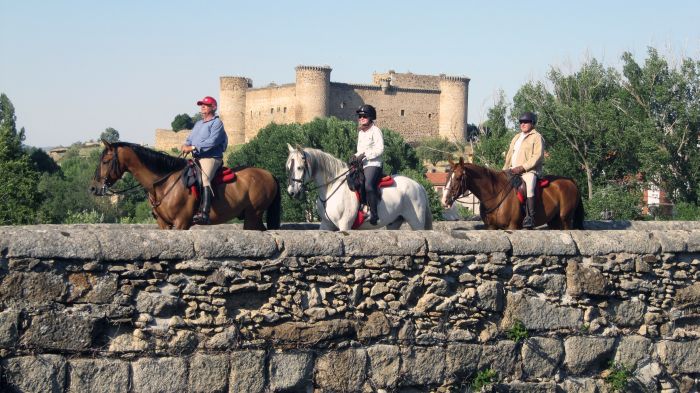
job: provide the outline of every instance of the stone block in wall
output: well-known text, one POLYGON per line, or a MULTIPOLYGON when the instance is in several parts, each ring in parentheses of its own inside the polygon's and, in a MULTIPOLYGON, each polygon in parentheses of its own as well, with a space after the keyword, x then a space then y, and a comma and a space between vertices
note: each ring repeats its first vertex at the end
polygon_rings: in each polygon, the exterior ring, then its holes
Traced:
POLYGON ((627 368, 634 370, 640 365, 646 363, 651 359, 652 351, 652 341, 646 337, 636 335, 632 336, 622 336, 618 344, 615 356, 615 362, 623 365, 627 368))
POLYGON ((504 291, 502 282, 492 281, 483 281, 477 288, 476 306, 481 309, 496 312, 500 312, 503 310, 504 298, 504 291))
POLYGON ((306 391, 311 387, 314 362, 313 361, 313 356, 311 352, 274 352, 270 355, 269 364, 269 390, 273 392, 294 391, 306 391))
POLYGON ((509 293, 506 298, 506 307, 503 320, 501 322, 501 330, 507 330, 518 320, 522 322, 525 328, 531 330, 579 329, 583 323, 583 311, 572 307, 557 306, 549 303, 545 300, 531 296, 527 296, 522 293, 509 293))
POLYGON ((92 303, 103 304, 112 303, 114 295, 117 291, 117 275, 109 274, 98 275, 90 272, 68 273, 69 291, 67 301, 79 303, 92 303))
POLYGON ((646 305, 637 299, 611 302, 607 312, 610 314, 612 322, 619 327, 633 327, 638 326, 643 322, 646 309, 646 305))
POLYGON ((593 267, 583 267, 577 262, 573 261, 569 261, 566 268, 567 282, 567 294, 572 296, 591 295, 605 295, 608 281, 601 271, 593 267))
POLYGON ((700 252, 700 230, 696 229, 689 232, 686 248, 687 248, 687 252, 700 252))
POLYGON ((271 231, 275 239, 278 243, 282 252, 282 256, 288 257, 321 256, 343 256, 343 235, 337 232, 323 231, 297 230, 285 230, 283 231, 271 231))
POLYGON ((546 255, 569 256, 576 255, 578 251, 575 242, 569 233, 560 231, 515 231, 506 234, 512 246, 512 255, 517 256, 535 256, 546 255))
POLYGON ((183 393, 187 392, 187 366, 184 359, 180 358, 166 357, 162 358, 142 358, 132 362, 133 378, 132 376, 133 387, 133 391, 141 393, 159 393, 163 392, 176 393, 183 393))
POLYGON ((378 388, 393 390, 397 385, 399 378, 401 360, 399 346, 379 344, 367 348, 367 352, 369 359, 369 374, 372 384, 378 388))
POLYGON ((229 379, 229 393, 263 393, 265 386, 265 351, 261 350, 242 350, 238 351, 234 351, 230 354, 231 368, 229 379))
POLYGON ((597 255, 605 255, 615 253, 646 254, 654 254, 659 253, 661 247, 659 241, 650 232, 638 231, 625 231, 603 230, 601 231, 572 231, 571 234, 575 241, 580 254, 588 256, 597 255))
POLYGON ((190 393, 223 393, 228 392, 229 358, 227 354, 195 354, 189 359, 188 387, 187 391, 190 393))
POLYGON ((483 345, 478 365, 478 370, 490 369, 497 372, 500 379, 514 376, 517 368, 519 370, 520 359, 516 342, 505 340, 492 345, 483 345))
POLYGON ((700 373, 700 339, 686 341, 662 341, 657 344, 657 351, 662 362, 670 373, 677 374, 677 373, 696 374, 700 373))
POLYGON ((567 369, 574 375, 600 371, 608 367, 610 359, 612 359, 615 339, 607 337, 584 337, 574 336, 566 339, 564 343, 565 351, 565 356, 564 363, 567 369))
POLYGON ((178 288, 172 284, 168 284, 159 288, 159 292, 153 292, 139 291, 136 297, 136 308, 138 312, 150 314, 154 316, 160 316, 164 317, 171 316, 183 302, 180 298, 178 288))
POLYGON ((445 349, 440 347, 421 347, 416 346, 412 347, 405 347, 401 348, 401 385, 417 385, 442 384, 444 379, 445 365, 445 349))
POLYGON ((38 355, 36 356, 27 356, 7 358, 0 360, 7 385, 14 391, 25 392, 62 393, 65 391, 66 378, 66 361, 64 357, 59 355, 38 355))
POLYGON ((62 276, 51 272, 11 272, 4 277, 0 283, 0 300, 8 304, 16 304, 25 305, 31 307, 35 305, 63 301, 68 291, 68 285, 62 276))
POLYGON ((74 312, 70 309, 62 311, 50 311, 34 316, 27 331, 21 336, 21 343, 27 347, 48 350, 73 351, 79 351, 91 348, 93 337, 96 331, 96 324, 97 320, 93 316, 83 312, 74 312))
POLYGON ((570 393, 593 393, 608 392, 608 389, 605 383, 602 379, 586 378, 575 378, 568 376, 559 386, 563 392, 570 393))
POLYGON ((73 359, 69 361, 70 367, 70 392, 112 393, 117 393, 129 391, 130 383, 130 372, 129 363, 118 359, 73 359))
POLYGON ((24 257, 54 259, 52 258, 67 259, 95 260, 101 256, 100 246, 94 232, 63 227, 55 228, 45 228, 28 230, 18 229, 7 233, 7 256, 11 258, 24 257))
POLYGON ((452 383, 469 380, 478 370, 479 361, 481 354, 482 346, 478 344, 449 344, 446 350, 445 373, 446 381, 452 383))
POLYGON ((564 354, 564 348, 561 340, 555 338, 537 337, 531 337, 524 341, 521 350, 523 375, 525 379, 534 378, 549 378, 555 375, 559 368, 563 360, 564 354))
POLYGON ((359 340, 365 342, 384 337, 389 336, 391 332, 391 327, 389 321, 383 312, 374 312, 368 316, 367 320, 359 323, 359 326, 357 336, 359 340))
POLYGON ((20 314, 18 310, 12 309, 6 309, 0 313, 0 348, 10 348, 15 347, 18 343, 18 326, 20 314))
POLYGON ((360 231, 352 231, 343 237, 345 255, 350 256, 407 256, 426 255, 426 244, 425 239, 421 232, 401 231, 375 231, 372 235, 370 240, 364 232, 360 231))
POLYGON ((700 283, 697 282, 690 285, 676 290, 675 298, 676 306, 681 308, 690 307, 700 307, 700 283))
POLYGON ((221 231, 214 229, 205 229, 188 232, 181 232, 192 237, 194 242, 195 255, 202 258, 270 258, 276 255, 278 252, 277 244, 272 234, 266 232, 250 231, 221 231))
POLYGON ((287 322, 275 326, 263 327, 259 332, 259 337, 266 340, 277 342, 284 345, 308 345, 338 339, 344 339, 356 337, 356 326, 354 322, 342 319, 336 319, 334 320, 325 320, 312 323, 300 322, 287 322))
POLYGON ((529 287, 537 289, 551 295, 559 296, 563 295, 566 289, 566 276, 562 274, 536 274, 534 275, 530 275, 527 280, 527 284, 529 287))
POLYGON ((194 244, 189 232, 177 231, 149 230, 123 228, 119 230, 111 230, 99 231, 95 233, 101 248, 101 260, 110 261, 154 260, 181 260, 194 258, 194 244))
POLYGON ((689 232, 682 230, 656 230, 651 232, 654 238, 657 239, 661 246, 661 253, 668 253, 687 252, 687 245, 689 237, 689 232))
POLYGON ((503 231, 475 231, 451 230, 447 232, 432 231, 423 233, 428 245, 428 250, 432 253, 458 255, 463 255, 484 253, 497 252, 505 253, 511 251, 511 244, 503 231))
POLYGON ((367 351, 363 348, 352 348, 347 350, 327 352, 317 358, 315 374, 315 382, 322 391, 337 392, 356 392, 361 391, 367 376, 367 351))
POLYGON ((509 383, 497 383, 493 385, 492 392, 507 393, 556 393, 560 390, 557 389, 557 384, 553 382, 532 383, 522 382, 513 382, 509 383))

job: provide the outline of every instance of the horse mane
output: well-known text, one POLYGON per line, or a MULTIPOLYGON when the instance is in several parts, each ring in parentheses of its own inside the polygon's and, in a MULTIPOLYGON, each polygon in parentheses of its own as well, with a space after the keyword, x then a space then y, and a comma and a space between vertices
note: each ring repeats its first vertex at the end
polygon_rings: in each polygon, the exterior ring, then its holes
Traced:
POLYGON ((338 159, 330 154, 318 149, 310 148, 304 148, 303 150, 307 157, 307 161, 310 165, 310 173, 314 174, 323 169, 325 174, 325 182, 329 182, 338 176, 342 172, 346 171, 348 167, 346 163, 338 159))
POLYGON ((165 173, 183 169, 187 164, 187 160, 178 157, 174 157, 164 153, 145 147, 133 143, 125 142, 116 142, 111 145, 116 148, 121 147, 130 148, 143 164, 145 166, 154 173, 165 173))
POLYGON ((495 170, 487 167, 471 163, 465 163, 465 167, 471 169, 469 170, 478 175, 472 177, 479 178, 485 178, 488 184, 492 186, 491 192, 495 192, 497 188, 496 187, 499 183, 503 181, 508 181, 501 176, 503 172, 499 170, 495 170))

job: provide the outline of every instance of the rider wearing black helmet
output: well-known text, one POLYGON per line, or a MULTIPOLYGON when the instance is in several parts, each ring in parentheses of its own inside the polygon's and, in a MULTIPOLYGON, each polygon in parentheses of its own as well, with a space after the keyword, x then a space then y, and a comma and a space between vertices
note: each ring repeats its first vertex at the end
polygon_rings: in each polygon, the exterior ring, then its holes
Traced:
POLYGON ((366 197, 370 212, 369 220, 372 225, 376 225, 378 218, 377 208, 378 200, 378 195, 377 184, 380 178, 382 171, 382 156, 384 149, 383 135, 380 129, 375 125, 376 115, 376 110, 373 106, 364 104, 357 111, 359 131, 358 136, 356 158, 361 158, 365 177, 365 189, 366 197))
POLYGON ((525 112, 518 119, 521 132, 514 136, 511 142, 507 152, 503 169, 514 175, 522 175, 522 178, 526 185, 527 194, 526 209, 526 214, 523 220, 523 228, 530 229, 534 227, 535 217, 535 188, 537 177, 541 176, 542 168, 542 164, 544 157, 544 140, 540 133, 535 129, 537 119, 535 114, 531 112, 525 112))

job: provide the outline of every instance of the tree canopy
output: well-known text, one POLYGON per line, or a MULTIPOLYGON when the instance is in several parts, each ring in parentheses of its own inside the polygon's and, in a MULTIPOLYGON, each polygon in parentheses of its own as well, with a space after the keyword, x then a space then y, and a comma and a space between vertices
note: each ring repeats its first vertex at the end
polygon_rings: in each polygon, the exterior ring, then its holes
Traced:
POLYGON ((111 127, 107 127, 100 135, 99 141, 100 140, 104 140, 111 143, 115 142, 119 142, 120 136, 119 132, 115 129, 111 127))

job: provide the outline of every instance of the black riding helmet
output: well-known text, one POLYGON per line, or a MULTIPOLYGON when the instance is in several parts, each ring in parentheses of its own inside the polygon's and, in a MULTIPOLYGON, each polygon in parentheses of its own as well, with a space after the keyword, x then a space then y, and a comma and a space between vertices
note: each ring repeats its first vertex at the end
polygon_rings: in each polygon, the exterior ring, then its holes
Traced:
POLYGON ((360 106, 358 110, 356 112, 357 115, 366 115, 371 120, 376 120, 376 110, 372 105, 368 105, 366 104, 361 106, 360 106))
POLYGON ((537 120, 537 116, 534 113, 530 112, 525 112, 518 118, 519 122, 530 122, 534 125, 535 125, 537 120))

